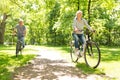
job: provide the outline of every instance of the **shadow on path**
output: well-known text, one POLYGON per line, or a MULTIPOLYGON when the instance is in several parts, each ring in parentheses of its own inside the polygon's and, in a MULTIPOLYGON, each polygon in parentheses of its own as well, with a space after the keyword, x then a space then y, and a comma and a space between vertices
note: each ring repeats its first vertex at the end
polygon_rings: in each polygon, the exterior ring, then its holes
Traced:
POLYGON ((25 66, 18 68, 16 68, 14 74, 13 72, 13 76, 12 80, 102 80, 104 79, 109 80, 113 80, 105 75, 96 75, 93 70, 93 72, 89 74, 86 74, 83 69, 78 67, 80 67, 80 64, 78 64, 75 68, 75 64, 74 66, 73 63, 68 62, 59 55, 59 52, 52 50, 41 49, 36 58, 30 62, 25 66), (77 67, 79 68, 76 68, 77 67))
POLYGON ((68 77, 66 76, 73 78, 71 77, 78 78, 85 78, 86 76, 85 74, 81 73, 80 69, 78 69, 73 66, 71 66, 71 64, 62 60, 51 60, 44 58, 36 58, 32 63, 27 65, 23 67, 18 68, 14 71, 16 71, 16 74, 14 74, 14 80, 29 79, 27 80, 33 79, 37 80, 37 79, 41 80, 39 79, 44 80, 44 79, 48 80, 59 80, 65 77, 68 77))

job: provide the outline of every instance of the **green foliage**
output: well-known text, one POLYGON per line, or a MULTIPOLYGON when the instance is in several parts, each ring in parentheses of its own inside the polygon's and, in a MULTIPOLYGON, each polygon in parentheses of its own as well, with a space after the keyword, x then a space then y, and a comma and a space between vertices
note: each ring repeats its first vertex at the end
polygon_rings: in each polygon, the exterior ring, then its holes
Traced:
POLYGON ((1 0, 0 3, 0 13, 8 13, 10 10, 10 0, 1 0))
POLYGON ((60 15, 60 4, 57 2, 56 2, 54 7, 53 8, 50 12, 48 16, 48 22, 49 24, 48 29, 48 33, 46 34, 48 38, 47 44, 48 43, 49 44, 53 43, 55 45, 57 40, 57 36, 56 29, 54 26, 55 22, 57 22, 60 15), (49 38, 50 38, 50 39, 49 40, 49 38), (55 38, 55 39, 54 40, 54 38, 55 38))
POLYGON ((29 44, 42 44, 61 45, 67 45, 72 38, 71 34, 72 32, 72 25, 75 14, 78 9, 78 6, 83 12, 83 17, 90 22, 91 27, 96 30, 96 35, 92 38, 95 40, 100 44, 105 45, 120 45, 119 40, 120 42, 120 37, 118 37, 120 35, 119 31, 120 31, 119 23, 120 19, 120 2, 119 2, 116 0, 104 0, 96 1, 92 0, 91 2, 90 9, 90 13, 88 16, 88 0, 63 0, 64 1, 58 0, 6 0, 8 1, 3 0, 1 1, 0 2, 0 17, 2 17, 3 13, 3 9, 8 14, 10 15, 7 20, 6 23, 6 29, 5 38, 5 42, 11 42, 16 40, 11 36, 10 36, 12 32, 10 29, 12 29, 18 23, 18 19, 21 18, 25 21, 26 22, 24 22, 27 28, 27 33, 26 42, 29 44), (79 1, 80 4, 78 4, 78 1, 79 1), (90 18, 87 17, 90 16, 90 18))

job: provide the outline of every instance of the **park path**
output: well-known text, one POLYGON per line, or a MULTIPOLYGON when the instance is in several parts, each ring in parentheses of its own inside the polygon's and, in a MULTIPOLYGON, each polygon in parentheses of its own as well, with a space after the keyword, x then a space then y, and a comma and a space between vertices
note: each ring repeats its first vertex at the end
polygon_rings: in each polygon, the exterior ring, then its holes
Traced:
POLYGON ((22 67, 16 69, 16 71, 14 75, 13 76, 13 80, 100 80, 104 79, 105 76, 98 75, 94 74, 89 75, 82 73, 82 70, 81 70, 77 68, 76 68, 74 64, 66 60, 67 57, 70 57, 68 56, 61 56, 61 52, 57 50, 52 49, 43 47, 39 47, 34 49, 38 50, 38 53, 33 53, 38 55, 37 56, 37 57, 28 64, 22 67))

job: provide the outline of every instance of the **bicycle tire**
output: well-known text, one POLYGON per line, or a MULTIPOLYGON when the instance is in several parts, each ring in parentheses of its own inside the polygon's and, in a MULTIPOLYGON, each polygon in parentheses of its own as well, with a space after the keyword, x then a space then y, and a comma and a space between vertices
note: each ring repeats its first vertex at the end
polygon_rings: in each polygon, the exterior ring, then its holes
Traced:
POLYGON ((85 61, 88 66, 93 68, 97 68, 100 63, 101 57, 100 49, 99 49, 98 45, 94 42, 87 42, 85 51, 84 56, 85 61))
POLYGON ((19 52, 18 46, 18 42, 17 41, 16 48, 16 58, 19 52))
POLYGON ((22 52, 21 43, 20 41, 17 41, 16 48, 16 58, 18 56, 19 52, 22 52))
POLYGON ((71 41, 70 46, 70 54, 72 62, 76 63, 78 61, 79 57, 76 55, 75 54, 75 48, 73 43, 71 41))

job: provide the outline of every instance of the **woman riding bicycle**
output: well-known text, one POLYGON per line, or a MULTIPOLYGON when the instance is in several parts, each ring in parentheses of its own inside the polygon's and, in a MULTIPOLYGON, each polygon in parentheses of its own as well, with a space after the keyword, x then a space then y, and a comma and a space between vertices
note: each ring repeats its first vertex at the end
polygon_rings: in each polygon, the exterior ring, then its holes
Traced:
POLYGON ((86 41, 84 35, 84 31, 83 30, 85 25, 90 31, 93 31, 91 27, 88 25, 87 21, 83 18, 82 17, 82 10, 81 12, 80 10, 76 12, 76 15, 73 22, 73 34, 72 35, 75 41, 74 45, 75 43, 75 54, 78 56, 82 56, 85 51, 86 43, 86 41), (80 53, 79 44, 79 39, 82 44, 82 50, 80 53))

